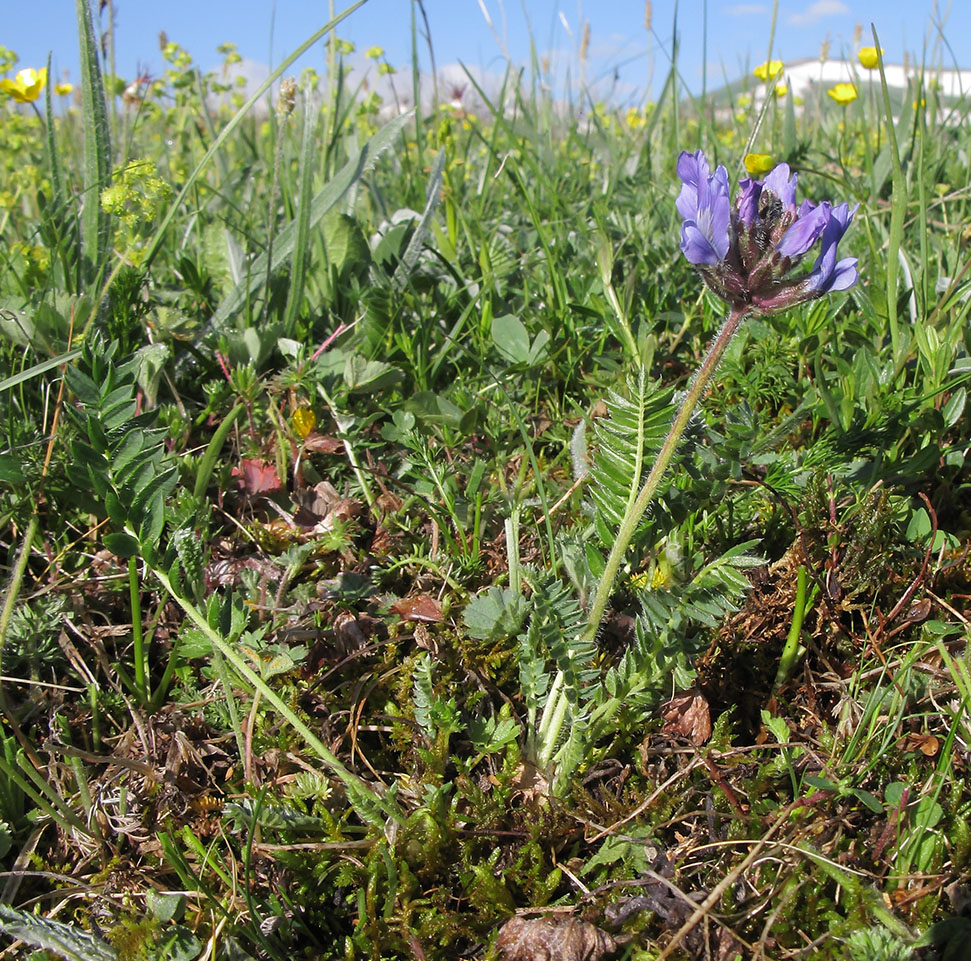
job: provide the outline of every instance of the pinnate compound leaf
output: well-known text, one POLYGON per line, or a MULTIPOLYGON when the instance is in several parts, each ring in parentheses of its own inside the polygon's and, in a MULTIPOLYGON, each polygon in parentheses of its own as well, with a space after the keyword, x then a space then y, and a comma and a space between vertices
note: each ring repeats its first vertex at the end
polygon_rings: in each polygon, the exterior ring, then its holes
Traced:
POLYGON ((36 948, 50 951, 70 961, 118 961, 118 954, 109 944, 89 933, 58 921, 50 920, 0 904, 0 929, 9 936, 22 941, 36 948))

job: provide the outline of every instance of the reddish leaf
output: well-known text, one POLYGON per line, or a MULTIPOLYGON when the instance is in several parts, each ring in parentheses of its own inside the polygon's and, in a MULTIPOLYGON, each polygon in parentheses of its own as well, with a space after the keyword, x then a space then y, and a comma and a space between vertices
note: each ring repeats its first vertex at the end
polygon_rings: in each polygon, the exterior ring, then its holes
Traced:
POLYGON ((244 490, 251 495, 276 492, 282 489, 282 484, 277 474, 276 466, 254 458, 243 458, 239 469, 234 468, 233 474, 241 479, 244 490))
POLYGON ((440 602, 428 595, 423 594, 413 597, 400 599, 391 606, 391 611, 397 614, 407 621, 414 621, 428 623, 440 622, 443 616, 440 602))

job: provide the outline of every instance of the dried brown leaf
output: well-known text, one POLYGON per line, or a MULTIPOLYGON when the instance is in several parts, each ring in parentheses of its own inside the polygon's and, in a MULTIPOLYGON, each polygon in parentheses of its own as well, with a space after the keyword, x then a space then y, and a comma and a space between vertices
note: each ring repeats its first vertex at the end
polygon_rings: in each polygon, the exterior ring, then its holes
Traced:
POLYGON ((443 617, 440 602, 426 593, 412 597, 399 599, 390 608, 391 612, 397 614, 405 620, 426 623, 436 623, 441 621, 443 617))
POLYGON ((934 735, 914 732, 908 734, 903 738, 902 747, 904 751, 918 751, 928 757, 933 757, 937 755, 940 749, 940 743, 938 738, 934 735))
POLYGON ((707 742, 712 732, 712 727, 708 702, 704 695, 695 688, 674 697, 663 706, 661 713, 665 721, 661 734, 669 736, 687 738, 692 745, 699 746, 707 742))
POLYGON ((596 961, 617 949, 617 943, 609 934, 588 922, 572 918, 533 918, 513 917, 502 926, 495 946, 507 961, 596 961))
POLYGON ((307 436, 304 441, 304 448, 307 452, 333 454, 343 450, 343 442, 337 438, 325 435, 312 431, 307 436))

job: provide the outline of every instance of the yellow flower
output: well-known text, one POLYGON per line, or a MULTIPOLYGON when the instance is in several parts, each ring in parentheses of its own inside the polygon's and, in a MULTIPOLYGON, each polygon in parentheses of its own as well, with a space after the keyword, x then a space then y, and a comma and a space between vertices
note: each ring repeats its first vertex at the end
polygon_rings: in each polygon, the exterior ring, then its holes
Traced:
POLYGON ((36 101, 47 82, 47 71, 45 67, 38 71, 33 68, 24 68, 18 72, 13 80, 6 78, 0 79, 0 88, 17 102, 24 103, 36 101))
POLYGON ((782 61, 774 60, 762 64, 754 69, 753 74, 759 79, 766 82, 768 79, 777 77, 782 72, 784 65, 782 61))
POLYGON ((883 48, 880 49, 879 54, 876 48, 872 46, 859 48, 858 57, 859 61, 864 68, 871 70, 878 68, 879 58, 884 52, 883 48))
POLYGON ((371 46, 366 53, 366 57, 369 59, 380 59, 384 54, 384 49, 380 46, 371 46))
POLYGON ((65 96, 70 95, 74 89, 74 85, 68 82, 58 83, 54 88, 55 93, 61 96, 65 96))
POLYGON ((829 96, 835 101, 842 106, 846 106, 858 97, 856 86, 851 83, 839 83, 827 91, 829 96))
POLYGON ((748 173, 756 177, 769 172, 775 167, 775 163, 771 155, 767 154, 753 153, 748 153, 744 158, 744 165, 748 173))
POLYGON ((788 90, 788 84, 776 84, 775 89, 776 95, 781 98, 787 94, 788 90))
POLYGON ((301 438, 306 438, 316 425, 316 417, 311 409, 302 407, 293 412, 291 420, 296 434, 301 438))

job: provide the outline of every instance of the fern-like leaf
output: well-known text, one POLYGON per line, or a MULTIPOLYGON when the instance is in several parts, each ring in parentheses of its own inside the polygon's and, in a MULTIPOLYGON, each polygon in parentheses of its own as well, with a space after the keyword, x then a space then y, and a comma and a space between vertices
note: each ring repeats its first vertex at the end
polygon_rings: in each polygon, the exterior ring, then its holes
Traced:
POLYGON ((617 529, 635 501, 656 454, 662 445, 674 414, 671 390, 659 388, 650 382, 644 369, 640 368, 628 378, 626 392, 610 391, 606 399, 607 415, 596 420, 594 432, 595 449, 590 470, 592 503, 594 510, 594 520, 601 542, 605 545, 612 545, 617 529))

